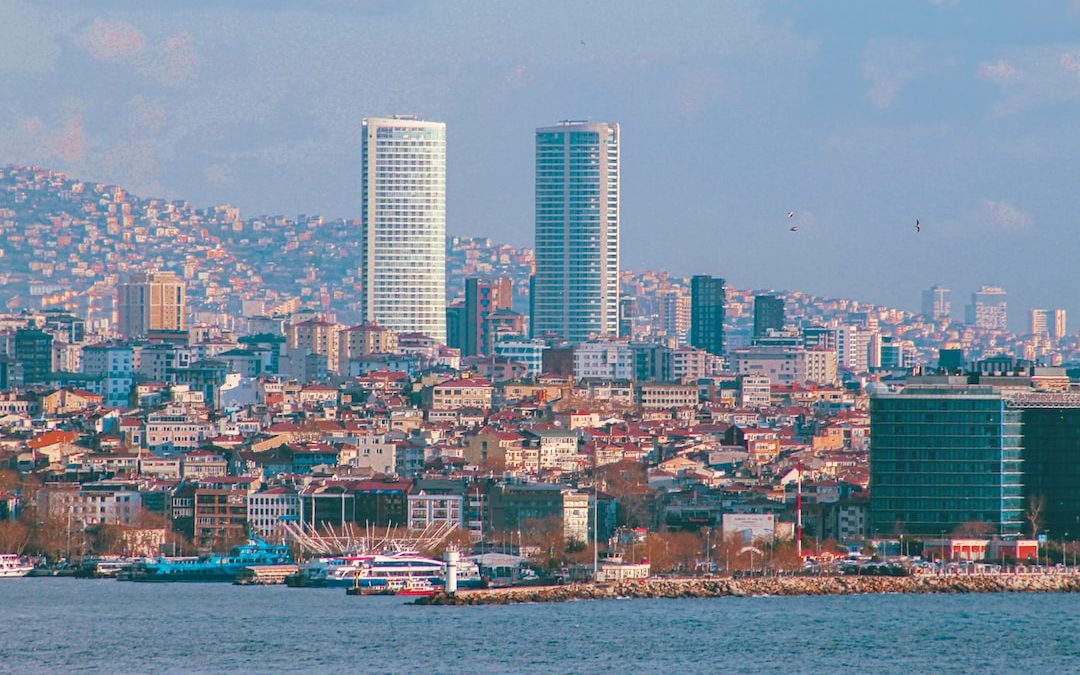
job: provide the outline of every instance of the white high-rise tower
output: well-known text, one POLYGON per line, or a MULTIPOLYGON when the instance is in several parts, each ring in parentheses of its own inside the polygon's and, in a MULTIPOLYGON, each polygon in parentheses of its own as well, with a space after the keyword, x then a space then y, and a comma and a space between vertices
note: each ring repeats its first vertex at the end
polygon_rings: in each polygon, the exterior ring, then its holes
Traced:
POLYGON ((537 336, 554 333, 573 343, 583 342, 593 335, 617 335, 619 296, 620 134, 618 124, 563 121, 558 126, 536 129, 535 223, 535 275, 532 292, 532 335, 537 336))
POLYGON ((444 123, 424 121, 412 116, 395 116, 391 118, 370 118, 363 121, 362 200, 362 313, 365 319, 399 332, 416 332, 426 334, 442 343, 446 341, 445 278, 446 215, 446 128, 444 123))

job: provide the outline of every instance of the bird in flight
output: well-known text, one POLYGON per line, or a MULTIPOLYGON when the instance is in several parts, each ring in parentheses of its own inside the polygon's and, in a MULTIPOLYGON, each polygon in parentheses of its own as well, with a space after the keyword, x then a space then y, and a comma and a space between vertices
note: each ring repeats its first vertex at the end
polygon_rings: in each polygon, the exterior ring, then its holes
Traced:
POLYGON ((582 46, 586 46, 586 41, 582 40, 580 42, 581 47, 582 46))
POLYGON ((919 220, 917 218, 915 225, 915 229, 917 233, 922 231, 921 230, 921 224, 919 220))
POLYGON ((793 211, 789 211, 788 213, 787 211, 787 216, 789 219, 794 217, 795 213, 793 211))
POLYGON ((798 232, 799 229, 798 226, 793 226, 789 228, 790 233, 791 232, 798 232))

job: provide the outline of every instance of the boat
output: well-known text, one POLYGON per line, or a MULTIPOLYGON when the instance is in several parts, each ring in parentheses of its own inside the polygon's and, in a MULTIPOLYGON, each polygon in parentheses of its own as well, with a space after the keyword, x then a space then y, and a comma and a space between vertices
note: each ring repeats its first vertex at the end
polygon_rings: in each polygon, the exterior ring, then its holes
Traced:
POLYGON ((432 596, 441 589, 427 580, 418 578, 412 578, 406 580, 400 589, 396 591, 395 595, 402 596, 432 596))
POLYGON ((0 554, 0 578, 15 578, 27 576, 34 567, 16 554, 0 554))
POLYGON ((84 561, 79 569, 75 571, 74 576, 78 578, 117 578, 128 571, 139 562, 145 562, 144 558, 127 558, 111 556, 96 558, 91 558, 84 561))
POLYGON ((410 551, 339 556, 316 559, 305 565, 303 571, 308 577, 306 584, 292 584, 320 587, 333 587, 384 588, 391 582, 414 578, 423 578, 435 583, 442 583, 445 569, 444 562, 410 551))
POLYGON ((222 581, 233 582, 244 568, 252 567, 290 565, 293 561, 289 547, 281 545, 272 545, 260 539, 251 539, 247 544, 233 547, 227 556, 215 555, 167 557, 162 556, 150 561, 136 564, 131 569, 130 580, 145 582, 222 581))
MULTIPOLYGON (((445 584, 446 563, 413 551, 394 551, 394 552, 324 557, 317 558, 302 566, 300 572, 286 579, 286 584, 292 587, 338 587, 361 589, 351 593, 365 595, 375 593, 362 593, 362 589, 371 588, 390 592, 394 590, 393 586, 409 579, 425 579, 437 587, 445 584)), ((476 564, 470 561, 463 561, 458 564, 457 577, 459 588, 481 588, 485 583, 476 564)))

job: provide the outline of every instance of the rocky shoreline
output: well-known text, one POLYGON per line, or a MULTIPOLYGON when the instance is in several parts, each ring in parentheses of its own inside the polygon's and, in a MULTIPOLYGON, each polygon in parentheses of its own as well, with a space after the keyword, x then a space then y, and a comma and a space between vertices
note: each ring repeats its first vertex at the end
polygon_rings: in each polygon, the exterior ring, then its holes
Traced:
POLYGON ((811 596, 889 593, 931 593, 1080 592, 1080 572, 1056 574, 963 575, 895 577, 852 576, 678 579, 652 579, 601 584, 589 583, 542 587, 531 587, 460 591, 453 596, 442 594, 416 599, 418 605, 500 605, 594 599, 640 598, 703 598, 759 596, 811 596))

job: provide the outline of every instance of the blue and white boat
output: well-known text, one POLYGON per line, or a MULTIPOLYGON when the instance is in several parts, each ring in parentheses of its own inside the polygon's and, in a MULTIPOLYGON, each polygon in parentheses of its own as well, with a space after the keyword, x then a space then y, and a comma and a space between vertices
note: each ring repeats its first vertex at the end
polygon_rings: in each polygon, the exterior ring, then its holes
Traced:
MULTIPOLYGON (((389 553, 378 553, 317 558, 301 567, 300 578, 290 585, 318 587, 367 588, 376 589, 392 587, 411 579, 424 580, 439 586, 445 584, 446 563, 411 551, 398 551, 389 553)), ((457 575, 459 588, 479 587, 483 583, 476 565, 467 563, 459 566, 457 575)))
POLYGON ((234 581, 243 568, 276 565, 286 565, 294 563, 288 546, 270 544, 260 539, 251 539, 247 544, 233 547, 228 555, 162 557, 135 565, 131 571, 130 579, 134 581, 155 582, 209 581, 234 581))

